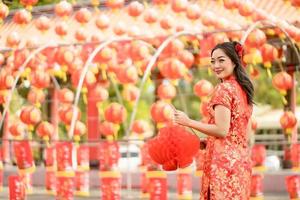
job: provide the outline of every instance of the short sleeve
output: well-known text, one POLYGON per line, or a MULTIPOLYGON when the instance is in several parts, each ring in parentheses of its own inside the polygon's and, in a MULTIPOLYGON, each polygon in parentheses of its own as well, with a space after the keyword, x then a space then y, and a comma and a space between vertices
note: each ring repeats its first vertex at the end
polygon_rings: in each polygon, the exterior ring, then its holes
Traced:
POLYGON ((222 105, 226 107, 231 110, 232 104, 232 98, 231 85, 227 83, 220 83, 216 88, 212 96, 210 103, 211 107, 214 109, 215 106, 218 105, 222 105))

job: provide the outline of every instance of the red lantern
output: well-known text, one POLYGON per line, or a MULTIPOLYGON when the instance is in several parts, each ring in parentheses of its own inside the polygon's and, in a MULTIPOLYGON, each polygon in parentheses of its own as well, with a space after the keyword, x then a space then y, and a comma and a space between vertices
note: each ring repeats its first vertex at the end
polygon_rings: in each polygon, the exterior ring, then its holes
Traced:
POLYGON ((28 94, 27 99, 30 103, 36 105, 41 106, 39 105, 45 101, 45 95, 42 90, 36 89, 31 89, 28 94))
POLYGON ((20 37, 18 33, 16 32, 12 32, 7 36, 6 41, 6 45, 9 47, 13 48, 18 46, 20 42, 20 37))
POLYGON ((2 21, 7 17, 9 13, 9 9, 8 8, 4 3, 0 3, 0 20, 2 21))
POLYGON ((101 14, 96 18, 95 23, 98 29, 102 30, 103 31, 107 29, 109 27, 110 23, 109 24, 110 20, 108 16, 104 14, 101 14))
POLYGON ((239 0, 223 0, 224 7, 227 9, 233 10, 231 9, 237 9, 238 8, 240 4, 239 0))
POLYGON ((98 150, 99 156, 99 163, 101 163, 99 166, 99 170, 102 171, 108 171, 113 169, 117 166, 120 156, 119 150, 119 146, 117 142, 107 141, 108 142, 104 141, 106 142, 101 142, 98 150))
POLYGON ((202 20, 203 25, 210 27, 214 26, 214 25, 216 22, 216 16, 210 11, 205 11, 201 17, 201 22, 202 20))
POLYGON ((119 124, 123 122, 126 118, 127 116, 127 112, 125 107, 117 103, 111 103, 105 110, 105 119, 110 122, 117 124, 119 124))
POLYGON ((21 111, 20 118, 22 122, 28 125, 36 125, 39 121, 40 123, 41 117, 41 111, 37 108, 33 106, 28 106, 24 107, 21 111))
POLYGON ((11 200, 22 199, 26 199, 26 197, 25 186, 21 177, 20 176, 12 175, 8 177, 9 194, 9 199, 11 200))
POLYGON ((133 132, 137 134, 142 134, 144 133, 149 129, 148 126, 147 122, 143 120, 137 120, 133 122, 132 128, 132 132, 133 132))
POLYGON ((122 95, 125 100, 130 102, 134 102, 137 98, 137 96, 138 96, 140 92, 139 88, 135 87, 137 86, 131 85, 125 85, 125 86, 122 92, 122 95))
POLYGON ((138 79, 138 75, 137 70, 135 66, 126 66, 124 67, 119 69, 119 71, 117 73, 117 79, 123 84, 134 84, 136 83, 138 79))
POLYGON ((0 89, 8 89, 12 87, 14 80, 14 78, 11 73, 4 68, 2 68, 0 72, 0 89))
POLYGON ((213 91, 213 89, 214 89, 212 84, 208 81, 204 79, 200 80, 194 85, 194 92, 197 96, 201 98, 201 97, 205 97, 210 95, 213 91))
POLYGON ((290 199, 299 199, 300 197, 300 177, 296 175, 291 175, 293 176, 287 176, 285 181, 286 183, 287 190, 289 194, 290 199))
POLYGON ((67 35, 68 26, 67 26, 66 22, 59 22, 57 26, 55 27, 55 31, 58 36, 62 37, 66 35, 67 35))
POLYGON ((152 119, 157 123, 164 123, 170 121, 173 117, 173 111, 172 107, 168 104, 162 101, 158 101, 154 103, 153 103, 150 109, 152 119))
POLYGON ((251 191, 250 189, 251 193, 250 196, 253 197, 262 197, 263 195, 263 175, 261 174, 255 174, 257 175, 252 175, 251 182, 251 191))
POLYGON ((102 171, 104 172, 100 172, 100 180, 101 184, 100 185, 101 195, 101 199, 104 200, 112 200, 110 199, 116 200, 120 200, 121 198, 121 176, 120 172, 114 171, 102 171))
POLYGON ((252 161, 252 167, 256 167, 263 166, 266 158, 266 147, 264 145, 256 144, 252 147, 251 159, 252 161))
POLYGON ((85 125, 84 123, 80 121, 76 121, 75 125, 74 134, 74 139, 77 143, 80 139, 80 135, 81 136, 85 134, 87 130, 85 125))
POLYGON ((273 77, 272 82, 273 86, 278 90, 284 95, 285 95, 287 90, 291 89, 293 86, 293 80, 291 76, 286 72, 282 71, 283 72, 278 73, 273 77))
POLYGON ((245 16, 243 17, 247 17, 251 15, 252 15, 253 11, 254 11, 254 7, 253 3, 251 3, 247 1, 247 2, 240 3, 238 8, 240 15, 245 16))
POLYGON ((75 35, 76 40, 79 42, 85 42, 86 41, 88 36, 87 35, 84 30, 85 29, 79 28, 81 29, 76 30, 75 35))
POLYGON ((26 141, 16 141, 13 143, 13 147, 15 155, 17 165, 19 170, 21 174, 28 173, 33 173, 35 169, 35 165, 34 162, 31 148, 28 140, 26 141))
POLYGON ((124 4, 124 0, 106 0, 106 6, 112 9, 118 9, 122 8, 124 4))
POLYGON ((91 92, 93 95, 93 99, 97 102, 102 102, 108 99, 109 95, 107 90, 102 86, 100 84, 96 84, 96 86, 92 88, 91 92))
POLYGON ((278 50, 273 46, 269 44, 264 44, 261 48, 261 52, 263 59, 264 63, 264 67, 269 68, 271 68, 272 67, 271 62, 276 60, 278 57, 278 50))
MULTIPOLYGON (((96 79, 95 74, 91 71, 87 71, 86 75, 84 79, 84 86, 87 87, 93 87, 95 84, 97 80, 96 79)), ((79 83, 79 79, 83 72, 83 69, 80 69, 76 70, 76 71, 72 73, 71 80, 74 87, 77 87, 79 83)))
POLYGON ((36 27, 39 31, 43 32, 47 31, 50 27, 51 23, 50 25, 50 19, 46 16, 41 16, 35 21, 35 25, 36 27))
POLYGON ((191 68, 194 62, 194 57, 192 53, 191 53, 187 50, 182 50, 184 51, 180 51, 178 56, 179 60, 185 64, 186 68, 189 68, 187 69, 191 68))
POLYGON ((56 190, 57 192, 56 197, 57 199, 72 200, 74 195, 74 191, 75 184, 74 177, 63 177, 57 176, 56 179, 56 190))
POLYGON ((75 13, 75 17, 76 21, 82 25, 83 25, 89 22, 91 18, 91 16, 92 16, 90 11, 86 8, 81 8, 80 10, 75 13))
POLYGON ((201 11, 200 7, 196 4, 192 4, 188 5, 188 6, 186 10, 186 14, 187 18, 194 21, 195 20, 199 19, 201 15, 201 11))
POLYGON ((62 1, 61 1, 57 4, 55 6, 55 14, 60 17, 65 17, 63 18, 70 16, 72 12, 73 9, 71 4, 65 0, 64 0, 62 1))
POLYGON ((172 0, 171 3, 171 7, 174 12, 179 13, 185 11, 187 7, 188 1, 186 0, 172 0))
POLYGON ((293 168, 296 169, 300 169, 300 145, 299 143, 297 144, 292 144, 291 149, 291 160, 293 164, 293 168))
POLYGON ((171 79, 178 79, 183 78, 186 73, 187 69, 185 66, 185 64, 177 59, 178 58, 171 58, 164 61, 162 66, 160 69, 161 72, 164 77, 171 79))
POLYGON ((287 112, 284 112, 280 119, 280 123, 282 128, 285 130, 286 134, 290 135, 292 133, 292 129, 296 126, 297 122, 297 118, 296 118, 294 113, 290 111, 285 111, 287 112))
POLYGON ((164 30, 168 30, 172 28, 174 24, 174 20, 173 19, 170 15, 167 15, 160 20, 160 24, 161 28, 166 29, 164 30))
POLYGON ((48 141, 51 137, 54 132, 54 126, 48 122, 46 121, 42 122, 38 125, 36 132, 37 130, 37 135, 42 138, 46 141, 48 141))
POLYGON ((69 65, 74 62, 75 58, 75 54, 72 49, 64 47, 59 47, 56 52, 55 57, 55 59, 57 63, 63 66, 64 65, 69 65))
POLYGON ((152 8, 150 8, 146 10, 144 14, 144 20, 146 23, 151 24, 155 23, 158 19, 158 11, 157 13, 156 9, 152 8))
POLYGON ((36 71, 32 73, 32 75, 31 84, 37 88, 40 88, 41 89, 49 87, 50 83, 50 78, 49 74, 44 71, 40 70, 36 70, 36 71))
POLYGON ((115 50, 109 47, 104 47, 97 55, 94 60, 97 62, 101 63, 105 63, 111 61, 109 60, 113 60, 112 59, 116 53, 117 52, 113 51, 115 50))
POLYGON ((298 0, 291 0, 291 4, 296 7, 298 7, 296 8, 300 7, 300 1, 298 0))
POLYGON ((19 10, 15 13, 13 18, 13 22, 19 25, 27 25, 31 20, 32 16, 30 12, 25 9, 20 9, 22 10, 19 10))
POLYGON ((158 135, 154 138, 148 141, 149 147, 149 153, 152 159, 159 164, 161 164, 164 170, 170 171, 171 170, 175 170, 178 168, 184 168, 188 166, 193 162, 193 158, 196 154, 200 146, 200 142, 198 137, 190 133, 184 128, 178 125, 170 125, 160 129, 158 135))
POLYGON ((140 16, 144 9, 144 8, 143 4, 142 4, 137 1, 134 1, 130 3, 128 7, 128 14, 132 17, 136 17, 140 16))
POLYGON ((99 129, 100 133, 104 136, 113 136, 115 134, 116 130, 115 126, 114 124, 110 122, 105 121, 101 123, 100 122, 99 129))
POLYGON ((151 56, 150 53, 149 47, 145 45, 140 42, 136 41, 132 42, 131 41, 130 48, 130 54, 131 58, 135 61, 138 61, 143 60, 151 56))
POLYGON ((71 104, 73 102, 74 98, 74 94, 71 90, 67 88, 62 88, 64 89, 59 90, 58 94, 58 98, 59 102, 67 104, 71 104))
POLYGON ((248 36, 245 42, 246 46, 250 48, 260 48, 266 41, 266 36, 264 32, 258 29, 257 29, 253 31, 248 35, 248 36))
POLYGON ((158 86, 157 92, 160 99, 173 99, 176 95, 176 89, 172 84, 168 83, 162 83, 162 84, 158 86))
POLYGON ((22 137, 24 134, 26 130, 26 128, 24 124, 20 122, 14 122, 9 128, 10 134, 15 137, 18 138, 22 137))
POLYGON ((27 8, 29 8, 30 11, 31 7, 38 3, 38 0, 20 0, 20 3, 27 8))
MULTIPOLYGON (((62 121, 67 125, 70 125, 72 118, 74 111, 73 113, 74 106, 68 105, 69 106, 64 106, 59 109, 59 116, 62 121)), ((77 119, 75 120, 80 120, 81 116, 81 113, 79 109, 77 108, 79 107, 75 107, 75 109, 78 114, 77 115, 77 119)))
MULTIPOLYGON (((57 167, 57 177, 65 177, 63 176, 69 177, 74 175, 73 166, 72 156, 73 154, 73 144, 70 142, 57 142, 56 145, 56 149, 57 167)), ((59 187, 61 187, 60 185, 59 187)))

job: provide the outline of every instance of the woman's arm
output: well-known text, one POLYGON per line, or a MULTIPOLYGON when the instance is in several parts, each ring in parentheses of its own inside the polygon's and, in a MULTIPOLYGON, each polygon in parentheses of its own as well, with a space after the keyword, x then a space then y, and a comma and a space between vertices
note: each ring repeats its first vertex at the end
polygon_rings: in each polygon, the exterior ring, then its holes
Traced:
POLYGON ((193 120, 188 117, 185 113, 181 111, 175 110, 175 116, 174 121, 179 124, 195 129, 207 135, 212 136, 224 138, 227 134, 229 131, 230 125, 230 121, 231 113, 230 109, 222 105, 217 105, 214 107, 215 113, 215 117, 214 115, 215 120, 215 124, 209 124, 193 120))

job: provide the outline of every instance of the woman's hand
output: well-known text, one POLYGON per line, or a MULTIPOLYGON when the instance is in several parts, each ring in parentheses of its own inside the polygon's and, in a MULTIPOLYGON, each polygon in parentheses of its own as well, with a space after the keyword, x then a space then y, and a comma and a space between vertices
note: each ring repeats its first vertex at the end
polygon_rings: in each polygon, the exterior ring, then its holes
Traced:
POLYGON ((174 110, 174 122, 181 125, 186 126, 188 126, 190 121, 190 119, 187 115, 187 114, 183 112, 178 110, 174 110))

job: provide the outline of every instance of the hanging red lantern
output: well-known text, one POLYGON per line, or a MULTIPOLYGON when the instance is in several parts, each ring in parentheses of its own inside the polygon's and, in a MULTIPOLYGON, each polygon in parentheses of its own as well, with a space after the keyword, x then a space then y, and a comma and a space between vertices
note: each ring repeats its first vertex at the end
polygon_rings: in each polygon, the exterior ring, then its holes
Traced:
POLYGON ((35 169, 35 165, 34 163, 32 151, 28 140, 24 141, 14 141, 13 145, 13 149, 15 154, 16 161, 18 168, 18 169, 21 174, 28 173, 33 173, 35 169))
MULTIPOLYGON (((70 125, 72 118, 73 114, 73 110, 74 106, 72 105, 67 105, 69 106, 64 106, 59 109, 59 116, 62 122, 63 121, 66 125, 70 125)), ((77 119, 75 120, 80 120, 81 116, 81 113, 78 107, 75 107, 75 109, 78 114, 77 115, 77 119)))
POLYGON ((239 0, 223 0, 223 3, 225 8, 230 10, 235 9, 237 9, 240 5, 240 4, 239 0))
POLYGON ((101 165, 99 165, 99 170, 102 171, 108 171, 113 169, 117 166, 120 156, 119 150, 119 146, 117 142, 107 141, 103 142, 101 142, 98 149, 99 159, 99 163, 100 161, 101 165))
POLYGON ((171 55, 176 55, 176 56, 181 52, 184 50, 184 43, 180 40, 178 39, 174 39, 176 40, 171 41, 164 50, 162 55, 161 58, 169 57, 171 55))
POLYGON ((254 12, 253 12, 251 17, 254 22, 258 21, 267 20, 268 14, 269 13, 267 13, 263 10, 259 9, 255 9, 254 12))
POLYGON ((31 10, 32 6, 33 6, 38 3, 38 0, 20 0, 20 3, 28 9, 31 10))
POLYGON ((291 89, 293 86, 293 80, 291 76, 287 72, 283 71, 279 73, 278 73, 273 77, 272 82, 273 86, 278 90, 284 95, 285 95, 287 90, 291 89))
POLYGON ((59 17, 65 18, 71 15, 72 11, 73 11, 72 4, 66 1, 67 0, 63 0, 61 1, 57 4, 55 6, 54 11, 55 9, 55 14, 59 17))
POLYGON ((104 63, 108 62, 114 57, 116 53, 115 50, 109 47, 104 47, 97 55, 94 59, 94 61, 100 63, 104 63))
POLYGON ((55 27, 55 31, 58 36, 62 37, 67 35, 68 27, 66 23, 67 22, 62 21, 64 22, 59 22, 57 26, 55 27))
POLYGON ((256 175, 252 175, 251 180, 251 186, 250 193, 250 197, 257 198, 263 198, 263 175, 261 174, 254 174, 256 175))
POLYGON ((123 91, 122 90, 122 95, 125 100, 130 102, 134 102, 137 98, 140 92, 139 87, 138 89, 135 85, 129 84, 131 85, 125 85, 123 91))
POLYGON ((26 128, 24 124, 20 122, 15 122, 11 124, 9 128, 9 131, 12 136, 18 139, 19 139, 24 136, 24 134, 26 130, 26 128))
POLYGON ((67 104, 71 104, 74 100, 74 93, 69 89, 67 88, 63 88, 59 90, 58 94, 58 98, 59 102, 67 104))
MULTIPOLYGON (((31 52, 27 49, 23 49, 21 50, 16 50, 14 53, 14 61, 13 59, 14 67, 15 69, 19 69, 23 64, 28 57, 30 53, 31 52)), ((27 73, 25 70, 24 74, 27 73)))
POLYGON ((42 89, 44 88, 48 88, 50 84, 50 78, 49 74, 44 71, 40 70, 38 70, 32 73, 32 78, 31 83, 34 87, 42 89))
POLYGON ((161 6, 168 4, 170 1, 171 0, 153 0, 153 3, 161 6))
POLYGON ((290 1, 292 5, 293 6, 298 7, 296 8, 300 7, 300 1, 298 0, 290 0, 290 1))
POLYGON ((92 88, 91 92, 93 95, 93 99, 97 102, 102 102, 108 99, 109 95, 108 91, 102 86, 100 84, 96 84, 96 86, 92 88))
POLYGON ((45 95, 43 91, 38 89, 31 89, 28 94, 27 99, 30 103, 37 106, 38 107, 42 106, 41 105, 45 100, 45 95))
POLYGON ((35 21, 35 25, 38 30, 42 32, 44 32, 48 30, 49 30, 51 24, 50 19, 46 16, 41 16, 35 21))
POLYGON ((124 122, 127 116, 127 112, 125 107, 117 103, 111 103, 105 110, 105 119, 110 122, 117 124, 124 122))
POLYGON ((48 122, 46 121, 41 122, 38 126, 36 132, 37 130, 37 135, 43 139, 43 140, 48 141, 49 141, 49 140, 52 136, 54 132, 54 126, 48 122))
POLYGON ((108 16, 104 14, 100 14, 95 20, 95 25, 96 23, 97 28, 103 31, 107 29, 110 25, 110 20, 108 16))
POLYGON ((158 19, 158 13, 155 8, 150 8, 146 10, 144 14, 144 21, 149 24, 151 24, 155 23, 158 19))
POLYGON ((90 20, 92 16, 91 12, 86 8, 81 8, 80 10, 75 13, 75 17, 76 21, 82 25, 83 25, 87 24, 90 20))
POLYGON ((134 41, 130 43, 130 54, 131 58, 135 61, 138 61, 143 60, 151 56, 150 52, 149 47, 142 43, 138 41, 134 41))
POLYGON ((234 31, 231 31, 227 32, 227 36, 233 40, 238 41, 242 38, 243 34, 243 31, 240 30, 242 29, 240 25, 232 23, 230 25, 232 30, 234 31))
POLYGON ((173 117, 173 110, 171 106, 169 104, 162 101, 158 101, 154 103, 151 106, 150 110, 152 119, 157 123, 164 123, 170 121, 173 117))
POLYGON ((84 29, 80 28, 81 29, 76 30, 75 35, 75 39, 79 42, 85 42, 86 41, 88 36, 87 35, 87 34, 84 29))
POLYGON ((216 22, 216 16, 210 11, 204 11, 201 17, 202 24, 208 27, 210 27, 214 26, 214 25, 216 22))
POLYGON ((137 70, 135 66, 126 66, 124 67, 119 69, 119 71, 117 73, 117 79, 123 84, 135 84, 137 82, 138 78, 138 74, 137 70))
POLYGON ((86 127, 84 123, 80 121, 76 121, 74 131, 74 137, 73 135, 75 142, 79 142, 80 141, 80 137, 84 135, 87 131, 86 127))
POLYGON ((200 80, 194 85, 194 92, 199 98, 200 96, 200 98, 209 96, 213 91, 214 89, 213 85, 208 81, 204 79, 200 80))
POLYGON ((191 4, 187 6, 186 13, 186 17, 189 19, 194 21, 200 18, 201 14, 201 10, 199 6, 196 4, 191 4))
POLYGON ((142 134, 144 133, 149 129, 148 124, 146 121, 142 120, 135 120, 132 125, 132 132, 136 133, 137 134, 142 134))
POLYGON ((240 15, 245 16, 243 17, 247 17, 251 15, 252 15, 253 11, 254 11, 254 7, 253 3, 247 1, 247 2, 240 3, 238 7, 238 8, 240 15))
POLYGON ((124 5, 124 0, 106 0, 106 5, 108 8, 115 9, 119 9, 123 7, 124 5))
POLYGON ((185 11, 187 7, 188 3, 188 1, 186 0, 172 0, 171 2, 171 6, 172 10, 176 13, 179 13, 185 11))
POLYGON ((27 106, 23 108, 22 108, 20 116, 21 121, 26 124, 29 125, 36 125, 39 121, 40 123, 41 117, 41 111, 37 108, 33 106, 27 106))
POLYGON ((295 170, 299 170, 300 168, 300 145, 299 143, 297 144, 292 144, 291 149, 291 162, 292 160, 293 167, 295 170))
POLYGON ((297 175, 293 175, 289 176, 286 176, 285 181, 287 190, 289 194, 289 196, 291 200, 294 199, 299 199, 300 197, 300 177, 297 175))
POLYGON ((9 9, 8 6, 1 2, 0 5, 0 20, 1 22, 7 17, 9 13, 9 9))
POLYGON ((162 75, 167 78, 172 79, 178 79, 183 78, 186 73, 187 69, 185 66, 185 64, 180 61, 176 58, 171 58, 164 61, 162 66, 160 69, 162 75))
POLYGON ((271 62, 276 61, 274 60, 278 59, 278 50, 273 46, 269 44, 265 44, 260 48, 264 63, 264 67, 268 69, 272 67, 272 66, 271 62))
POLYGON ((160 129, 158 135, 154 138, 148 141, 149 145, 149 153, 152 159, 159 164, 161 164, 164 170, 175 170, 178 168, 184 168, 188 166, 193 162, 193 158, 198 151, 200 142, 198 137, 190 133, 184 128, 178 125, 169 125, 160 129))
POLYGON ((260 48, 265 42, 266 44, 266 36, 264 32, 259 29, 256 29, 250 33, 247 38, 245 42, 245 45, 250 48, 260 48))
MULTIPOLYGON (((97 80, 96 79, 95 74, 91 71, 89 69, 89 72, 88 70, 84 79, 84 87, 86 87, 90 88, 94 86, 97 80)), ((74 87, 77 87, 79 83, 79 80, 83 72, 83 69, 79 69, 75 71, 74 71, 71 76, 71 81, 74 87)))
POLYGON ((92 35, 90 41, 93 43, 100 43, 101 41, 101 39, 99 35, 92 35))
POLYGON ((7 36, 6 41, 6 45, 9 47, 14 48, 18 46, 20 42, 20 37, 18 33, 13 31, 14 32, 12 32, 7 36))
POLYGON ((186 68, 190 69, 192 66, 194 62, 194 57, 192 53, 187 50, 182 50, 184 51, 180 51, 178 57, 179 60, 185 64, 186 68))
POLYGON ((174 22, 173 18, 169 15, 167 15, 163 17, 160 21, 160 25, 162 29, 169 30, 173 27, 174 23, 174 22))
POLYGON ((114 124, 115 123, 107 122, 109 121, 105 121, 99 124, 99 128, 100 134, 107 137, 108 136, 113 136, 116 132, 117 130, 114 124))
POLYGON ((137 1, 134 1, 130 3, 128 7, 128 14, 132 17, 136 17, 140 16, 144 9, 144 8, 143 4, 142 4, 137 1))
POLYGON ((169 98, 169 100, 173 99, 176 95, 176 89, 172 84, 168 83, 163 83, 158 86, 157 93, 160 99, 164 99, 168 100, 169 98))
POLYGON ((290 111, 285 111, 281 117, 280 119, 280 123, 283 130, 284 129, 287 135, 290 135, 291 134, 294 127, 296 126, 297 122, 297 118, 296 118, 294 113, 290 111))
POLYGON ((22 10, 18 10, 14 15, 13 18, 13 22, 19 25, 25 25, 29 24, 30 20, 31 22, 32 17, 31 13, 25 9, 20 9, 22 10))
POLYGON ((263 166, 266 158, 266 149, 265 145, 257 144, 255 144, 252 148, 251 158, 252 162, 252 167, 258 167, 263 166))
POLYGON ((12 87, 14 80, 14 78, 11 73, 4 68, 2 68, 0 72, 0 89, 8 89, 12 87))
POLYGON ((125 32, 126 34, 126 25, 122 22, 118 22, 113 28, 113 33, 114 31, 115 35, 119 36, 124 35, 125 32))

